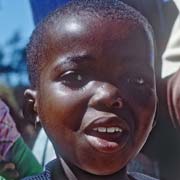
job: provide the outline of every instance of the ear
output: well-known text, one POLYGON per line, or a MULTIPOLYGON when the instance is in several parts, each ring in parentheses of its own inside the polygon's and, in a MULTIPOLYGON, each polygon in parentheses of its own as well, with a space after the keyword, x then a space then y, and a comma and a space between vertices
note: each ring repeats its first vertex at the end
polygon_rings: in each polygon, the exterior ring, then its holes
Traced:
POLYGON ((37 92, 36 90, 28 89, 27 89, 24 94, 24 98, 23 113, 25 119, 34 124, 36 123, 36 119, 38 119, 37 106, 37 92))

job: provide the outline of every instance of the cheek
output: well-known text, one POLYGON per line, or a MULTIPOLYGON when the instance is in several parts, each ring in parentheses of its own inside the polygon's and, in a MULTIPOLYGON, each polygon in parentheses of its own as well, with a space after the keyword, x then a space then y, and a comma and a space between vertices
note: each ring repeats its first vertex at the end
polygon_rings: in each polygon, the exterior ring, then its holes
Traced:
POLYGON ((149 123, 154 116, 154 115, 156 108, 157 101, 156 97, 156 93, 154 89, 150 88, 146 88, 138 87, 135 88, 131 87, 131 88, 126 86, 123 90, 124 97, 128 104, 132 109, 138 120, 142 122, 144 124, 149 123))
POLYGON ((143 145, 152 129, 154 119, 156 108, 156 97, 154 92, 151 92, 148 97, 145 98, 144 96, 142 97, 138 94, 139 95, 132 97, 131 95, 131 106, 133 110, 134 114, 136 118, 135 125, 135 131, 134 142, 141 144, 143 145))
POLYGON ((47 124, 49 124, 55 128, 61 126, 63 126, 69 128, 73 130, 77 130, 80 126, 82 118, 86 110, 87 105, 86 96, 81 93, 77 91, 73 91, 69 90, 63 91, 57 88, 46 88, 46 90, 41 93, 38 100, 39 104, 39 111, 40 119, 47 124))
POLYGON ((131 104, 133 103, 134 106, 140 107, 145 108, 143 107, 147 107, 151 104, 149 103, 153 103, 154 100, 155 102, 155 88, 151 87, 147 84, 143 85, 138 85, 137 83, 133 82, 128 82, 126 79, 125 81, 122 77, 121 84, 121 90, 126 100, 131 104))
POLYGON ((147 106, 147 108, 153 105, 154 105, 155 99, 155 95, 154 90, 153 90, 149 88, 130 88, 129 92, 126 91, 126 96, 128 96, 131 102, 132 103, 137 105, 135 106, 138 106, 142 108, 146 108, 147 106))
POLYGON ((155 113, 155 106, 151 105, 148 106, 143 108, 141 107, 137 108, 136 115, 137 119, 135 130, 135 134, 137 134, 133 137, 135 137, 134 142, 139 143, 141 146, 144 145, 144 144, 150 133, 152 129, 155 113))

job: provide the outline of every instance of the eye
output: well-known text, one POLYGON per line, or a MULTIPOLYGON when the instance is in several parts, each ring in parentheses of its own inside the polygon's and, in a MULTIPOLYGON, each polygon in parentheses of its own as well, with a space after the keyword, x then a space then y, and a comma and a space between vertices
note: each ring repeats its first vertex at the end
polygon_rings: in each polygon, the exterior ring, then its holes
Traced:
POLYGON ((71 88, 80 88, 86 84, 87 82, 87 75, 84 74, 79 72, 73 71, 68 71, 66 72, 60 76, 59 80, 62 84, 71 88))
POLYGON ((141 77, 137 77, 133 78, 128 78, 127 82, 128 80, 128 83, 134 83, 136 85, 141 86, 145 85, 145 80, 141 77))
POLYGON ((65 73, 61 76, 62 82, 69 81, 82 81, 83 79, 82 75, 80 73, 73 71, 69 71, 65 73))

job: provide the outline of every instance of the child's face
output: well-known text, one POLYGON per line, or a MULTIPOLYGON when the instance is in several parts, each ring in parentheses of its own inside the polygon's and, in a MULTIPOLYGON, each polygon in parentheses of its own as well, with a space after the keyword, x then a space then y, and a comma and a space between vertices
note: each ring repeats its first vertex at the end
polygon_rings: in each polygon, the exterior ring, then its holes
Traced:
POLYGON ((122 20, 121 22, 105 20, 101 21, 95 18, 75 17, 66 17, 65 21, 55 27, 50 27, 48 40, 49 52, 48 60, 41 72, 40 77, 40 83, 37 89, 36 102, 38 114, 41 120, 42 124, 53 143, 57 153, 67 161, 90 173, 101 175, 111 174, 120 170, 138 152, 144 143, 152 127, 153 120, 156 103, 156 97, 154 77, 152 62, 153 55, 147 35, 140 25, 136 25, 130 20, 122 20))

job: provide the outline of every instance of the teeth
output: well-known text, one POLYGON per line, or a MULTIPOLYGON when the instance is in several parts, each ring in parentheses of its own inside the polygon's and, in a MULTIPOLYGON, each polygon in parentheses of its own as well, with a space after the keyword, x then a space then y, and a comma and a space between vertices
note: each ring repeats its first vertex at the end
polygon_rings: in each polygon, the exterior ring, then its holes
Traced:
POLYGON ((112 127, 111 128, 107 128, 107 132, 110 133, 114 133, 116 130, 116 128, 112 127))
POLYGON ((106 132, 106 128, 104 127, 99 127, 97 128, 98 132, 106 132))
POLYGON ((122 129, 117 127, 115 130, 117 132, 122 132, 122 129))
POLYGON ((98 128, 93 128, 93 130, 98 132, 102 132, 105 133, 103 132, 109 133, 120 132, 124 131, 120 128, 118 127, 108 127, 110 128, 102 127, 96 127, 98 128))
POLYGON ((98 128, 93 128, 94 131, 98 131, 98 128))

